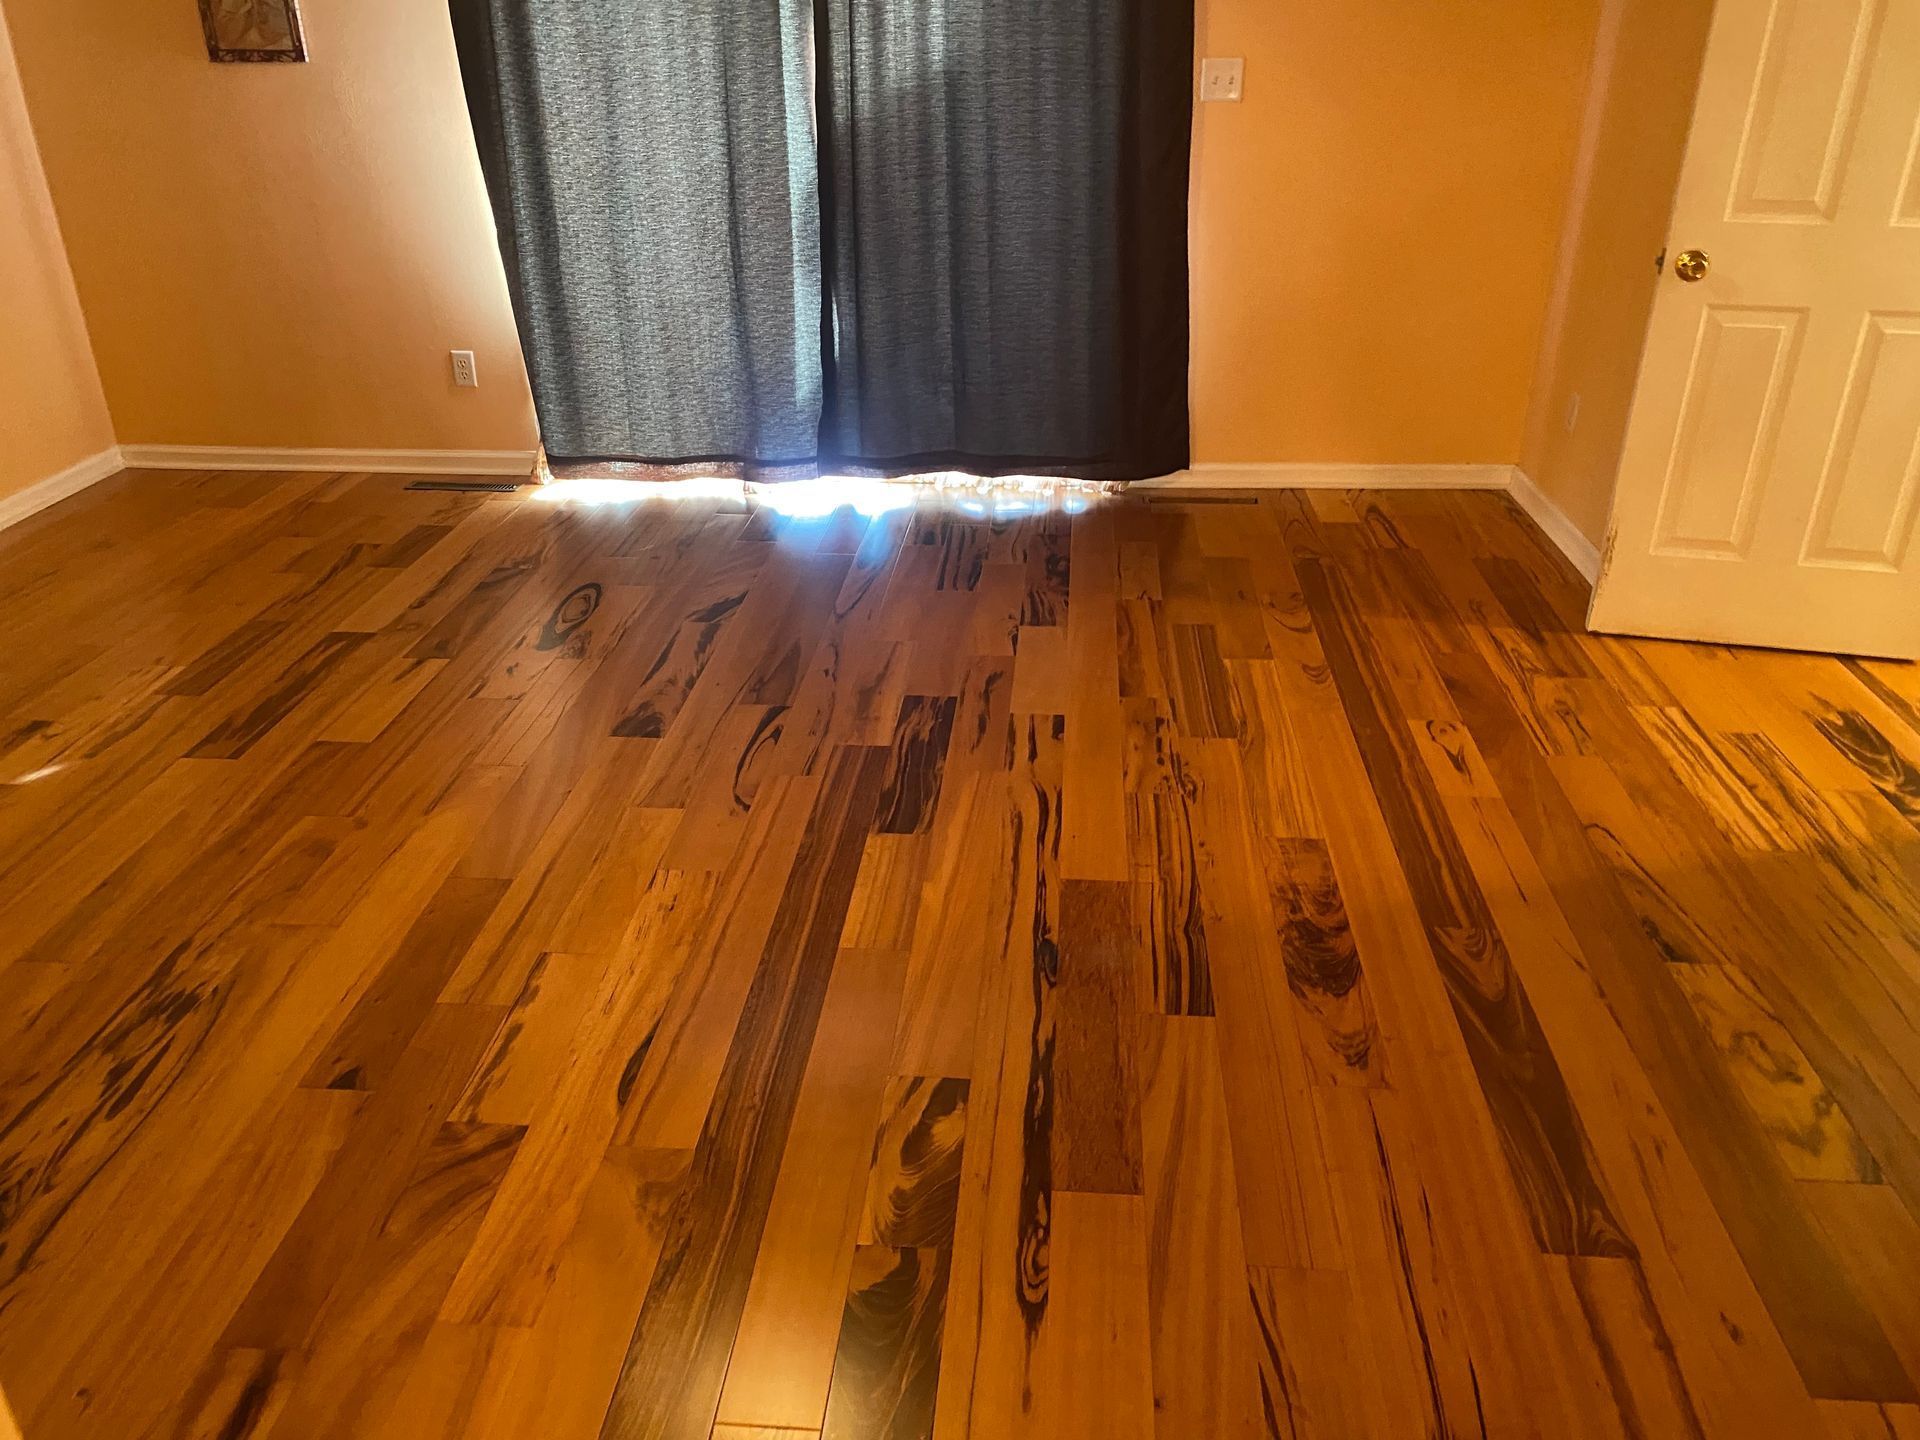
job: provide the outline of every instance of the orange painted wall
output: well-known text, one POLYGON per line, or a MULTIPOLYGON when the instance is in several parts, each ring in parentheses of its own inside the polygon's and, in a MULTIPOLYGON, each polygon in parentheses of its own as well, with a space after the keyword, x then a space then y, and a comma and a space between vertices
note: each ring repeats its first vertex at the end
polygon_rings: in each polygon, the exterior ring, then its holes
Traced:
POLYGON ((1604 543, 1614 484, 1658 274, 1653 261, 1665 243, 1712 11, 1712 0, 1607 0, 1596 61, 1587 134, 1576 169, 1574 198, 1562 255, 1562 269, 1541 354, 1521 464, 1531 478, 1597 545, 1604 543), (1579 396, 1577 422, 1568 424, 1574 396, 1579 396))
POLYGON ((104 450, 114 442, 106 405, 21 92, 4 15, 0 15, 0 500, 104 450))
POLYGON ((466 114, 443 0, 307 0, 309 65, 211 65, 207 59, 194 0, 7 0, 24 85, 120 441, 127 444, 508 449, 532 447, 534 420, 466 114), (463 391, 450 383, 448 350, 474 349, 482 387, 463 391))
MULTIPOLYGON (((520 448, 535 432, 441 0, 307 0, 308 66, 212 66, 205 60, 193 0, 1 0, 14 22, 21 70, 121 442, 264 446, 520 448), (478 351, 483 388, 460 392, 447 380, 446 351, 458 345, 478 351)), ((1518 460, 1600 0, 1465 5, 1458 0, 1200 0, 1200 53, 1246 58, 1246 100, 1198 107, 1193 219, 1195 452, 1200 461, 1512 462, 1518 460)))
POLYGON ((1246 57, 1245 100, 1197 106, 1193 227, 1195 457, 1202 461, 1517 462, 1582 110, 1600 0, 1334 0, 1200 0, 1200 54, 1246 57))

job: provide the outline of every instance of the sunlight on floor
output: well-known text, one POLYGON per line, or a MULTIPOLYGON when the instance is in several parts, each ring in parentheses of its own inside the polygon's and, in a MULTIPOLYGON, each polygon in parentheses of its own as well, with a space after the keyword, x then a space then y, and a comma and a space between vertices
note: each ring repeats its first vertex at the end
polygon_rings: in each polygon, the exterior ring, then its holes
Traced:
POLYGON ((64 763, 52 763, 16 777, 6 783, 14 785, 26 785, 51 776, 67 768, 64 763))
POLYGON ((743 486, 741 481, 712 477, 659 482, 604 478, 581 478, 557 479, 530 490, 530 498, 543 503, 596 506, 632 504, 659 499, 743 499, 743 486))
POLYGON ((1000 519, 1051 508, 1077 514, 1098 498, 1098 491, 1076 482, 1039 477, 982 478, 962 475, 939 475, 906 480, 832 476, 777 484, 755 484, 718 477, 696 477, 666 481, 644 481, 613 478, 558 479, 533 490, 530 497, 542 503, 599 506, 636 504, 652 500, 748 500, 792 519, 819 519, 847 508, 870 518, 911 507, 928 492, 936 493, 956 511, 975 518, 1000 519))
POLYGON ((870 518, 914 506, 916 486, 908 483, 846 477, 821 477, 816 479, 747 487, 750 499, 792 519, 824 518, 845 507, 870 518))

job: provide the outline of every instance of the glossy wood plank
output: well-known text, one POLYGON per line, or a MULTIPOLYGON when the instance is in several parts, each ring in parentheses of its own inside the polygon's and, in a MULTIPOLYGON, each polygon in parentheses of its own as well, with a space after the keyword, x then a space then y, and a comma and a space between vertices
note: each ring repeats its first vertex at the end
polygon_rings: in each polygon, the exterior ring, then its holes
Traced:
POLYGON ((1004 878, 1017 861, 1017 834, 1007 779, 996 773, 950 789, 930 840, 932 848, 912 930, 904 997, 897 1029, 893 1069, 902 1074, 972 1075, 977 1046, 976 1019, 987 1009, 985 991, 1004 953, 1021 942, 1014 899, 1004 878))
POLYGON ((892 1029, 884 1021, 897 1010, 905 957, 898 952, 843 952, 837 956, 799 1094, 732 1348, 717 1415, 723 1422, 802 1426, 817 1421, 825 1406, 849 1265, 865 1216, 869 1180, 860 1162, 874 1147, 875 1116, 881 1112, 892 1029))
POLYGON ((538 1313, 551 1280, 553 1259, 573 1225, 595 1169, 584 1161, 607 1147, 616 1132, 624 1082, 649 1046, 684 961, 685 933, 709 892, 677 872, 662 871, 643 898, 631 939, 605 966, 562 1063, 529 1122, 529 1139, 522 1144, 466 1261, 445 1297, 444 1318, 462 1323, 529 1324, 538 1313))
POLYGON ((612 1437, 673 1436, 713 1425, 729 1352, 744 1306, 805 1064, 820 1019, 854 876, 878 803, 885 753, 874 748, 850 748, 828 774, 785 887, 721 1077, 715 1104, 700 1135, 686 1188, 668 1223, 662 1252, 610 1406, 604 1434, 612 1437))
POLYGON ((1053 1124, 1056 1128, 1054 1181, 1064 1189, 1137 1195, 1141 1190, 1136 1021, 1141 1007, 1135 986, 1139 968, 1129 916, 1130 888, 1119 883, 1068 879, 1062 885, 1059 909, 1057 988, 1052 998, 1055 1011, 1053 1124))
POLYGON ((821 1434, 843 1440, 863 1440, 867 1437, 924 1437, 932 1434, 950 1251, 942 1247, 923 1249, 862 1246, 856 1250, 841 1332, 833 1363, 833 1381, 821 1434))
POLYGON ((902 1248, 931 1248, 950 1245, 961 1182, 967 1122, 968 1082, 953 1077, 914 1077, 891 1079, 883 1096, 858 1233, 859 1242, 902 1248))
POLYGON ((1320 1118, 1310 1098, 1313 1083, 1296 1020, 1281 942, 1249 820, 1237 798, 1244 791, 1233 745, 1227 740, 1194 740, 1179 743, 1180 766, 1190 776, 1216 1003, 1217 1034, 1224 1079, 1245 1248, 1249 1263, 1314 1268, 1342 1264, 1343 1237, 1329 1176, 1320 1118))
POLYGON ((935 1436, 1021 1435, 1042 1423, 1035 1390, 1054 1330, 1050 1308, 1051 1248, 1056 1205, 1054 1120, 1060 887, 1058 815, 1063 723, 1056 716, 1023 716, 1016 727, 1013 771, 1007 781, 1010 887, 1008 915, 996 930, 1003 938, 982 975, 968 1076, 970 1141, 963 1155, 946 1305, 935 1436))
POLYGON ((558 1436, 597 1436, 611 1398, 662 1244, 667 1215, 686 1178, 691 1155, 682 1151, 652 1151, 613 1146, 596 1164, 572 1229, 558 1251, 548 1292, 532 1324, 516 1332, 519 1343, 490 1352, 469 1426, 477 1440, 506 1440, 543 1431, 558 1436))
POLYGON ((1739 970, 1711 964, 1675 967, 1674 974, 1762 1124, 1797 1178, 1877 1183, 1881 1177, 1878 1166, 1841 1109, 1782 1024, 1739 970))
POLYGON ((1140 1196, 1062 1192, 1056 1196, 1048 1269, 1050 1328, 1034 1363, 1035 1434, 1064 1437, 1133 1437, 1144 1440, 1154 1432, 1145 1204, 1140 1196))
POLYGON ((1625 1246, 1605 1196, 1592 1177, 1590 1156, 1555 1061, 1538 1030, 1537 1020, 1448 824, 1430 772, 1397 705, 1393 684, 1358 633, 1359 615, 1339 574, 1310 561, 1301 574, 1373 784, 1408 876, 1432 950, 1478 1075, 1501 1131, 1504 1151, 1542 1247, 1560 1254, 1619 1254, 1625 1246))
POLYGON ((1327 847, 1320 840, 1264 838, 1261 849, 1274 915, 1281 928, 1288 986, 1298 1004, 1303 1047, 1316 1074, 1327 1083, 1385 1084, 1385 1067, 1378 1026, 1366 987, 1362 964, 1327 847))
POLYGON ((1261 1418, 1273 1395, 1260 1389, 1258 1327, 1242 1242, 1229 1127, 1214 1022, 1197 1017, 1144 1017, 1140 1029, 1142 1096, 1149 1246, 1148 1300, 1152 1343, 1156 1435, 1254 1436, 1262 1433, 1261 1418))

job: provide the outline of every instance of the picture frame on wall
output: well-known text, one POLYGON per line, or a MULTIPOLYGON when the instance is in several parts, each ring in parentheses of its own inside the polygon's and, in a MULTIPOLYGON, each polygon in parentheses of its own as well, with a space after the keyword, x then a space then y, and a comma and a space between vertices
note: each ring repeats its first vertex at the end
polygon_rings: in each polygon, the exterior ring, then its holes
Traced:
POLYGON ((213 62, 305 62, 307 55, 297 0, 198 0, 209 56, 213 62))

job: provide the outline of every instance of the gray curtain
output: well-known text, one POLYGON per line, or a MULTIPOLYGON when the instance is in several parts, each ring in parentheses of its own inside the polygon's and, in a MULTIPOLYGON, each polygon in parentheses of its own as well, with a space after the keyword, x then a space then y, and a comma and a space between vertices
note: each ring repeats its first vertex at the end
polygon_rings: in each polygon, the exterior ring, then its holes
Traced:
POLYGON ((1126 479, 1168 473, 1188 464, 1186 204, 1190 131, 1192 0, 818 0, 825 229, 833 342, 822 425, 823 450, 845 469, 956 469, 1126 479))
POLYGON ((603 460, 662 465, 733 460, 756 472, 906 473, 934 469, 1132 479, 1188 464, 1186 228, 1193 0, 452 0, 456 37, 548 453, 558 463, 603 460))
POLYGON ((807 0, 453 0, 451 10, 478 147, 488 182, 545 446, 554 460, 812 462, 821 402, 821 298, 816 161, 812 136, 807 0))

